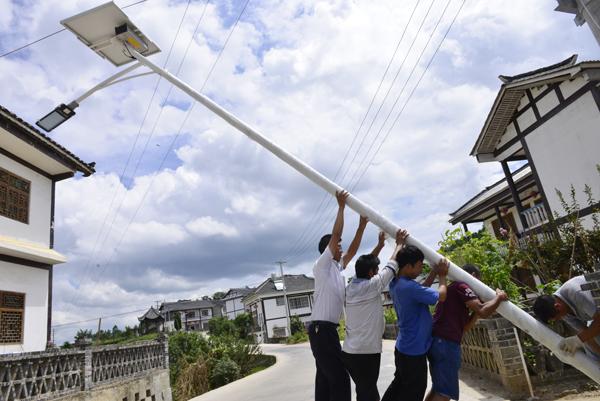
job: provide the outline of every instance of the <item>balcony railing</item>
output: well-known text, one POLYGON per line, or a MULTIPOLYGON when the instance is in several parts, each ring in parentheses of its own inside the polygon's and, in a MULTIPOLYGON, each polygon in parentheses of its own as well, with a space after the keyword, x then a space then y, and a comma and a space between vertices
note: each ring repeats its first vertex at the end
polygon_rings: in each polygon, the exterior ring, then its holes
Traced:
POLYGON ((522 214, 525 218, 529 229, 539 226, 548 222, 549 221, 547 215, 546 211, 543 205, 544 204, 540 204, 523 211, 522 214))

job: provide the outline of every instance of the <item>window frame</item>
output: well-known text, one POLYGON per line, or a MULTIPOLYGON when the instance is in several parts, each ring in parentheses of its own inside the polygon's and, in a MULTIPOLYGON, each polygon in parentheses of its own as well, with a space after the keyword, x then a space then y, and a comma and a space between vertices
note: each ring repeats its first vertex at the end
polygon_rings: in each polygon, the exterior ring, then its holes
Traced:
POLYGON ((0 337, 0 345, 20 345, 24 344, 24 331, 25 321, 26 299, 26 293, 17 292, 13 291, 0 290, 0 316, 4 312, 21 312, 20 342, 2 342, 2 339, 0 337), (22 296, 23 300, 23 304, 21 309, 15 308, 4 307, 1 301, 4 294, 13 294, 17 295, 22 296))
POLYGON ((295 310, 299 309, 310 308, 310 301, 308 295, 304 295, 295 297, 288 299, 289 305, 290 310, 295 310), (307 303, 306 304, 305 306, 301 306, 293 305, 293 301, 300 301, 298 300, 303 300, 307 303))
MULTIPOLYGON (((25 194, 27 198, 26 201, 26 217, 25 221, 15 218, 8 216, 8 214, 2 213, 0 208, 0 216, 20 223, 29 225, 30 221, 31 199, 31 189, 32 185, 31 181, 24 178, 4 168, 0 167, 0 171, 11 176, 16 179, 26 182, 28 185, 28 191, 26 192, 21 189, 11 187, 6 184, 7 190, 6 194, 7 198, 7 207, 8 205, 8 190, 11 189, 18 192, 18 193, 25 194)), ((1 180, 0 185, 5 185, 1 180)))

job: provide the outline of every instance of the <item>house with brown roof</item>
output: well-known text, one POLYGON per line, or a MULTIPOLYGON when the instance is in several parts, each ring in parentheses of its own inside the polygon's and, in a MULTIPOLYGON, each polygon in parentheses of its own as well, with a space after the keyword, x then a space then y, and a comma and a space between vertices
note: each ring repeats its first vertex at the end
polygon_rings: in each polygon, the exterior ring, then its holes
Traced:
POLYGON ((501 87, 470 154, 481 163, 500 163, 505 177, 487 187, 450 214, 452 224, 462 224, 466 230, 469 223, 483 223, 486 229, 494 235, 500 238, 500 228, 511 229, 520 239, 534 234, 540 240, 557 234, 552 230, 573 216, 561 206, 560 191, 568 201, 571 185, 581 209, 576 213, 583 225, 589 227, 592 223, 590 215, 600 206, 600 151, 600 61, 586 61, 577 63, 578 56, 574 55, 558 63, 514 76, 500 76, 501 87), (587 187, 593 199, 592 205, 588 205, 587 187))
POLYGON ((66 262, 66 257, 54 249, 54 219, 56 182, 73 177, 77 172, 87 176, 94 174, 94 163, 86 163, 62 146, 5 108, 0 105, 0 354, 44 350, 49 341, 52 317, 52 279, 54 266, 66 262))

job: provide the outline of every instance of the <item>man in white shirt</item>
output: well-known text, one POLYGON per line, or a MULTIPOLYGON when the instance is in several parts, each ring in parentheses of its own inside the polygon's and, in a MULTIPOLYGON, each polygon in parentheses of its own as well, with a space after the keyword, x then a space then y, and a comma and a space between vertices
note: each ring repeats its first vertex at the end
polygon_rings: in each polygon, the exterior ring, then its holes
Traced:
POLYGON ((398 265, 395 259, 397 253, 403 246, 408 235, 405 230, 398 230, 396 237, 396 249, 383 270, 379 273, 379 260, 378 256, 385 243, 385 233, 380 232, 377 245, 370 254, 361 255, 355 264, 356 275, 348 285, 346 289, 346 336, 342 347, 344 360, 349 373, 356 385, 356 401, 379 401, 380 397, 377 386, 382 348, 382 339, 385 326, 381 295, 382 291, 386 288, 397 273, 398 265))
POLYGON ((311 348, 316 364, 315 395, 315 401, 351 401, 350 379, 342 360, 342 353, 337 328, 342 315, 345 295, 345 281, 342 272, 357 252, 368 220, 361 216, 359 225, 354 238, 345 254, 341 250, 341 238, 344 222, 344 212, 346 201, 349 195, 347 191, 337 191, 336 195, 338 210, 332 233, 322 237, 319 243, 319 251, 321 255, 313 267, 313 272, 315 279, 314 301, 311 319, 308 331, 311 348))

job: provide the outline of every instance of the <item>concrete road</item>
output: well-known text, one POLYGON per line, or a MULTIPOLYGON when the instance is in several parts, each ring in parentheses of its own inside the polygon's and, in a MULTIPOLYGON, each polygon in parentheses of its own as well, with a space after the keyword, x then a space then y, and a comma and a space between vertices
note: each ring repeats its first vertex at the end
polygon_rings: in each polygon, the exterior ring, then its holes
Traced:
MULTIPOLYGON (((314 360, 308 343, 294 345, 275 345, 267 344, 262 346, 264 353, 276 356, 277 360, 276 364, 265 370, 249 376, 195 398, 190 401, 260 401, 279 401, 283 399, 287 401, 305 401, 314 399, 314 385, 315 369, 314 360)), ((502 389, 498 386, 488 382, 465 376, 461 381, 460 401, 474 401, 479 400, 502 401, 507 399, 500 396, 502 389)), ((394 342, 390 340, 384 340, 380 374, 378 385, 382 397, 393 377, 394 369, 394 359, 393 354, 394 342)), ((355 399, 354 386, 352 390, 353 400, 355 399)))

